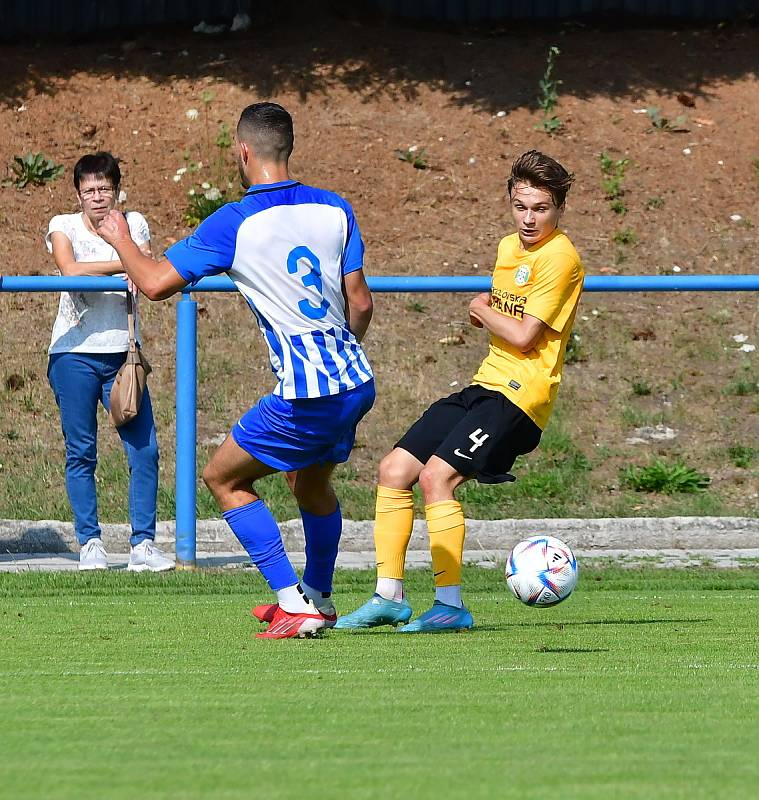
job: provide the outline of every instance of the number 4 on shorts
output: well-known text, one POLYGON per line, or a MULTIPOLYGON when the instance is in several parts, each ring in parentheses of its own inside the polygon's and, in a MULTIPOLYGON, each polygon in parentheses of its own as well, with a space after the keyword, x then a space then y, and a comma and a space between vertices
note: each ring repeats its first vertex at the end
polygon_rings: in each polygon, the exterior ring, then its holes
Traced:
MULTIPOLYGON (((486 433, 483 433, 482 428, 479 428, 468 435, 473 444, 468 453, 474 453, 477 449, 483 445, 490 435, 486 433)), ((464 454, 457 447, 453 454, 471 461, 473 456, 464 454)))

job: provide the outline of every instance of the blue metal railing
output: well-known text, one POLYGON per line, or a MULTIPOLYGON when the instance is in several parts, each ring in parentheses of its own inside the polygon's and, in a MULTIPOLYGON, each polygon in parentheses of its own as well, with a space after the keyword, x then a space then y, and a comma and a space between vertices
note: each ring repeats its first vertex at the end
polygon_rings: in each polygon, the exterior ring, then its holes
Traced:
MULTIPOLYGON (((236 287, 227 276, 202 279, 197 285, 185 288, 177 305, 176 386, 176 551, 178 565, 187 567, 196 564, 196 499, 197 477, 196 461, 197 355, 197 303, 191 297, 191 293, 236 291, 236 287)), ((759 274, 747 275, 587 276, 584 286, 585 292, 676 292, 699 291, 759 291, 759 274)), ((367 278, 372 292, 469 292, 488 291, 491 281, 490 276, 443 277, 388 276, 367 278)), ((127 285, 121 278, 103 277, 0 276, 0 292, 124 291, 127 285)))

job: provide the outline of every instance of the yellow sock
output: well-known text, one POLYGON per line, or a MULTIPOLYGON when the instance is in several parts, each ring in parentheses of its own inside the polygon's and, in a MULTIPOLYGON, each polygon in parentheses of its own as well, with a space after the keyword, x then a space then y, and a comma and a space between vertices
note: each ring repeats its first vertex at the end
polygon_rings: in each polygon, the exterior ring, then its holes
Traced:
POLYGON ((381 578, 403 579, 406 553, 413 527, 413 496, 411 490, 401 490, 378 486, 377 492, 374 535, 377 563, 377 575, 381 578))
POLYGON ((424 506, 428 528, 435 587, 461 585, 461 577, 465 531, 464 515, 460 503, 455 500, 444 500, 424 506))

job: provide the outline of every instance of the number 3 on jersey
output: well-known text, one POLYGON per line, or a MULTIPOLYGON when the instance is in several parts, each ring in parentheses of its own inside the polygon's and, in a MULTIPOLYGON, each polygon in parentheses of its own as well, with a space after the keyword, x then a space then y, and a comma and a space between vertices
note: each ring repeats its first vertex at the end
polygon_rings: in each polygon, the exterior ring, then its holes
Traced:
MULTIPOLYGON (((289 253, 287 261, 287 269, 289 274, 298 274, 299 262, 301 261, 308 271, 299 277, 304 287, 314 287, 321 297, 323 288, 319 258, 306 246, 300 246, 295 248, 289 253)), ((301 312, 310 319, 316 320, 325 317, 330 304, 322 297, 321 303, 317 306, 307 299, 303 299, 298 302, 298 306, 301 312)))

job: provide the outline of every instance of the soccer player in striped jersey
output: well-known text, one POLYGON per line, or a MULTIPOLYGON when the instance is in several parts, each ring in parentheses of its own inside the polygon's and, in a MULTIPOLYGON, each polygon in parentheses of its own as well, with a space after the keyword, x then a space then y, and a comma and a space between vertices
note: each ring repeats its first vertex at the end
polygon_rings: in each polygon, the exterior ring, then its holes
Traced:
POLYGON ((360 343, 372 318, 372 298, 363 274, 363 241, 351 207, 343 198, 331 192, 301 184, 289 175, 288 161, 293 145, 293 121, 286 110, 275 103, 257 103, 244 108, 237 126, 236 143, 241 180, 247 191, 241 201, 227 204, 206 219, 193 234, 166 250, 166 260, 156 261, 142 254, 130 237, 124 218, 114 211, 100 224, 99 235, 114 246, 130 278, 149 299, 162 300, 205 276, 228 273, 249 306, 268 347, 271 367, 277 379, 276 387, 241 418, 207 464, 203 474, 228 523, 276 595, 276 603, 255 607, 253 614, 270 625, 261 638, 287 638, 310 635, 335 624, 336 613, 331 600, 332 578, 342 526, 340 507, 329 478, 336 464, 347 460, 353 445, 357 424, 373 405, 375 390, 372 370, 360 343), (300 582, 289 560, 275 519, 255 492, 255 480, 282 470, 300 507, 305 535, 306 565, 300 582))
POLYGON ((582 289, 584 270, 574 246, 558 226, 573 177, 557 161, 533 149, 515 160, 508 182, 511 215, 517 230, 500 241, 490 292, 476 296, 469 305, 470 323, 490 333, 490 348, 470 386, 433 404, 396 444, 380 464, 375 523, 378 580, 375 594, 356 611, 339 619, 336 628, 363 628, 404 623, 413 615, 403 589, 405 557, 413 526, 413 485, 418 482, 424 496, 436 595, 432 607, 400 630, 408 634, 472 628, 473 619, 461 598, 461 578, 465 529, 463 511, 455 496, 456 489, 471 478, 489 484, 515 480, 509 472, 517 457, 536 448, 550 416, 559 386, 564 355, 582 289))

